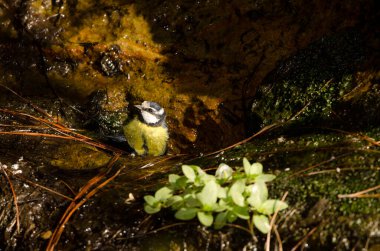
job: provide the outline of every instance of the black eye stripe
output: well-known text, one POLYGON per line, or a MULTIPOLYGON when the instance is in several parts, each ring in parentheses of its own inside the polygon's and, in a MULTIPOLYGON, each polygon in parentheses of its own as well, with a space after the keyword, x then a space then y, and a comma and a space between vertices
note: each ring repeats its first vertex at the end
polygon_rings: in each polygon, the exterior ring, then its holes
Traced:
POLYGON ((150 113, 154 113, 156 111, 152 108, 143 108, 144 111, 146 111, 150 113))

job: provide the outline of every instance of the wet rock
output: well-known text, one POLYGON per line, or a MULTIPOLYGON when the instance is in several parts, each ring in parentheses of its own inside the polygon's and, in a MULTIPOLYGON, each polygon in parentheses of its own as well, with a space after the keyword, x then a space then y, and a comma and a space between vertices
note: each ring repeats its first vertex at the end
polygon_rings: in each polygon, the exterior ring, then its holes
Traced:
POLYGON ((84 170, 95 169, 106 166, 111 158, 110 156, 92 146, 85 144, 72 144, 70 143, 59 147, 55 155, 52 159, 50 164, 61 169, 70 170, 84 170))
POLYGON ((367 48, 363 41, 363 34, 354 30, 349 30, 319 40, 284 62, 266 78, 266 83, 260 86, 256 97, 252 105, 252 121, 251 126, 254 128, 261 127, 278 122, 282 123, 291 120, 299 125, 328 126, 338 126, 348 128, 376 125, 378 114, 378 103, 369 101, 372 97, 377 95, 378 72, 370 70, 364 73, 359 73, 362 64, 364 64, 367 48), (359 77, 364 74, 368 78, 362 83, 359 77), (358 118, 369 112, 372 108, 375 109, 362 119, 358 118))
POLYGON ((107 136, 112 136, 123 135, 122 127, 127 119, 128 118, 127 103, 125 100, 125 96, 121 93, 110 90, 106 91, 98 91, 92 94, 88 103, 84 108, 87 119, 87 127, 93 130, 99 131, 102 135, 107 136))
POLYGON ((119 54, 121 50, 119 46, 115 45, 113 45, 109 50, 102 54, 100 60, 99 65, 100 63, 100 68, 103 74, 108 77, 123 73, 123 69, 121 60, 118 55, 119 54))

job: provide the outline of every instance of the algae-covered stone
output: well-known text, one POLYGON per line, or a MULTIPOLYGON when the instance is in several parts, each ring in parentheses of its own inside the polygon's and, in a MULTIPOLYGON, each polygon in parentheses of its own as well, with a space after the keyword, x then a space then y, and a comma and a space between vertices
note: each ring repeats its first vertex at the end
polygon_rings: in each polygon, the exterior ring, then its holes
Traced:
POLYGON ((52 165, 61 169, 72 170, 83 170, 96 169, 104 166, 107 164, 111 157, 105 153, 96 149, 95 147, 85 144, 79 143, 77 144, 69 144, 62 146, 58 149, 56 154, 54 158, 50 163, 52 165))
POLYGON ((354 72, 363 61, 365 48, 360 33, 356 31, 347 31, 324 38, 316 42, 281 64, 276 71, 272 72, 267 78, 265 83, 259 88, 258 93, 252 107, 252 116, 258 120, 254 123, 262 123, 261 126, 271 124, 277 122, 284 122, 290 120, 299 122, 303 124, 309 124, 317 122, 320 126, 324 122, 328 121, 339 120, 340 112, 338 109, 341 103, 347 100, 347 96, 353 93, 354 89, 359 85, 355 78, 354 72))
POLYGON ((125 100, 125 94, 121 92, 121 93, 114 90, 104 90, 93 93, 88 103, 85 108, 85 113, 88 118, 87 126, 102 133, 102 134, 106 136, 123 135, 122 127, 128 116, 127 106, 127 102, 125 100))

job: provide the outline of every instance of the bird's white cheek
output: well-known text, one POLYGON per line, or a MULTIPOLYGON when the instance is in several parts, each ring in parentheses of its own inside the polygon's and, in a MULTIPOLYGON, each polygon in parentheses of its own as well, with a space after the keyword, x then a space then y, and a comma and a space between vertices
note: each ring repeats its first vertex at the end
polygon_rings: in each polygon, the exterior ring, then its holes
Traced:
POLYGON ((145 111, 142 111, 142 116, 145 122, 151 124, 157 123, 160 120, 157 117, 145 111))
POLYGON ((164 109, 162 108, 156 112, 158 113, 156 114, 163 115, 164 113, 164 109))

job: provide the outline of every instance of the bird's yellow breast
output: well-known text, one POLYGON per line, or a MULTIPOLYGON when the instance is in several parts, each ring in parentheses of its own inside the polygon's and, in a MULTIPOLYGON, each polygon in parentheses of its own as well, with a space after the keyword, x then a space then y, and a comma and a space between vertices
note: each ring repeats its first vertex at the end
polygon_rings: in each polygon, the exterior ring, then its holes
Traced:
POLYGON ((138 155, 143 155, 145 154, 155 156, 163 155, 165 153, 166 149, 167 142, 169 137, 167 128, 161 126, 155 127, 149 126, 143 123, 137 119, 133 119, 123 128, 126 139, 129 145, 135 150, 138 155))

